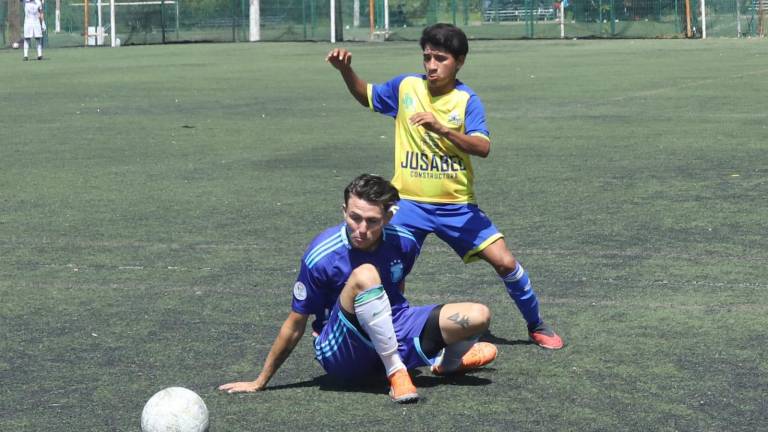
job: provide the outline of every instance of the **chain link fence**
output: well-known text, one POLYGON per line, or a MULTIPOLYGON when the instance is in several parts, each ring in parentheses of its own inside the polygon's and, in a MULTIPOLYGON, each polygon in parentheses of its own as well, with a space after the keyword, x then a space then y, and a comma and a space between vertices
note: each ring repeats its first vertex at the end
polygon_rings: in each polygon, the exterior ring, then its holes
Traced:
MULTIPOLYGON (((669 38, 706 37, 756 37, 764 35, 767 0, 371 0, 114 0, 114 30, 111 26, 111 3, 106 0, 45 0, 44 7, 47 26, 46 44, 53 47, 112 45, 114 31, 114 43, 122 45, 193 42, 286 41, 371 40, 416 40, 423 26, 438 22, 450 22, 462 27, 470 38, 502 39, 567 38, 669 38), (706 22, 701 15, 701 1, 705 1, 706 22)), ((20 40, 23 29, 23 3, 19 0, 0 0, 0 46, 7 47, 20 40)))

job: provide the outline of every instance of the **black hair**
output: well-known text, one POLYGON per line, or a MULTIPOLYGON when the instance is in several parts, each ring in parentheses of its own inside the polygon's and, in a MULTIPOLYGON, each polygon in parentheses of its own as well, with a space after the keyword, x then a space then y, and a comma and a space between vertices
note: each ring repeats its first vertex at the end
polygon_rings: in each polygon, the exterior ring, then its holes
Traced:
POLYGON ((347 204, 351 195, 373 204, 381 205, 385 212, 389 212, 392 207, 399 199, 399 194, 397 189, 387 180, 377 175, 369 174, 361 174, 353 180, 344 190, 344 203, 347 204))
POLYGON ((435 48, 447 51, 456 59, 466 55, 469 50, 468 41, 465 33, 459 28, 453 25, 444 23, 438 23, 424 28, 420 41, 420 45, 423 50, 428 44, 435 48))

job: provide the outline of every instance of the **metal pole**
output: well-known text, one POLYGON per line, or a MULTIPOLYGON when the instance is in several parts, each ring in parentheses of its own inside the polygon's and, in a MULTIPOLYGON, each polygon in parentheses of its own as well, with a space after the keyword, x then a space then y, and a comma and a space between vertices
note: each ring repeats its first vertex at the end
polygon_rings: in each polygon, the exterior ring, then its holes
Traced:
POLYGON ((603 5, 602 0, 599 0, 599 19, 601 31, 600 31, 602 34, 604 26, 602 26, 602 23, 604 23, 603 12, 603 5))
POLYGON ((370 36, 371 40, 373 38, 374 30, 375 30, 374 7, 375 7, 374 0, 369 0, 369 16, 370 32, 370 36))
POLYGON ((97 18, 96 41, 96 45, 101 45, 103 42, 103 35, 102 12, 102 0, 97 0, 97 18))
POLYGON ((111 47, 117 47, 116 38, 116 30, 115 7, 115 0, 110 0, 110 35, 111 47))
POLYGON ((563 39, 565 38, 565 33, 564 24, 565 20, 564 11, 564 1, 560 0, 559 4, 560 22, 560 38, 563 39))
POLYGON ((61 31, 60 23, 61 5, 61 0, 56 0, 55 21, 55 32, 58 33, 61 31))
POLYGON ((385 33, 389 33, 389 0, 384 0, 383 4, 384 6, 384 27, 385 33))
POLYGON ((249 41, 254 42, 260 40, 260 0, 250 0, 249 19, 249 41))
POLYGON ((88 32, 89 16, 89 0, 84 0, 84 36, 85 46, 88 46, 88 36, 89 30, 88 32))
MULTIPOLYGON (((231 18, 231 22, 232 42, 237 42, 236 36, 238 24, 236 8, 236 0, 232 0, 230 7, 231 18)), ((163 30, 165 26, 163 24, 163 30)), ((163 31, 163 37, 165 33, 163 31)), ((162 41, 165 43, 165 40, 162 41)), ((165 0, 161 0, 161 2, 163 1, 165 0)))
POLYGON ((678 7, 678 0, 674 0, 675 16, 675 29, 676 33, 681 31, 680 24, 680 17, 678 7))
POLYGON ((330 42, 332 43, 336 43, 336 33, 335 24, 336 26, 335 20, 336 16, 335 11, 335 0, 329 0, 330 2, 330 42))
POLYGON ((310 0, 310 20, 311 24, 310 29, 310 33, 311 37, 315 37, 315 31, 317 28, 317 0, 310 0))
POLYGON ((161 0, 160 6, 161 8, 161 12, 160 16, 161 20, 161 40, 162 44, 166 44, 166 37, 165 32, 166 34, 165 12, 165 0, 161 0))
POLYGON ((706 39, 707 38, 706 29, 706 15, 705 4, 705 0, 701 0, 701 10, 702 30, 702 39, 706 39))
POLYGON ((527 31, 529 39, 534 37, 534 33, 533 10, 533 0, 529 0, 528 4, 527 23, 527 31))

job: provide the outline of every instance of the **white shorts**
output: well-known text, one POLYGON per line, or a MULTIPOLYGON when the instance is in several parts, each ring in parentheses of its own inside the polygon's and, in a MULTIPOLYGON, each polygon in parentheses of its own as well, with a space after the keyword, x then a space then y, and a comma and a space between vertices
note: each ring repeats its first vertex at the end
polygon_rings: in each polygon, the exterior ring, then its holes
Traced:
POLYGON ((42 38, 43 36, 42 28, 41 24, 39 20, 32 20, 26 19, 24 25, 24 38, 42 38))

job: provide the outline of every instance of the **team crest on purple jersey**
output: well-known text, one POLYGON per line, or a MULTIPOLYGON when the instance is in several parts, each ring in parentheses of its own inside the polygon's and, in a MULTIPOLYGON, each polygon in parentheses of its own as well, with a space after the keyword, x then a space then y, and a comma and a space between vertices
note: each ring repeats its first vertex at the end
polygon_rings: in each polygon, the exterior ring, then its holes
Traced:
POLYGON ((404 275, 404 266, 400 260, 396 260, 390 263, 390 270, 391 278, 393 283, 399 283, 403 279, 404 275))

